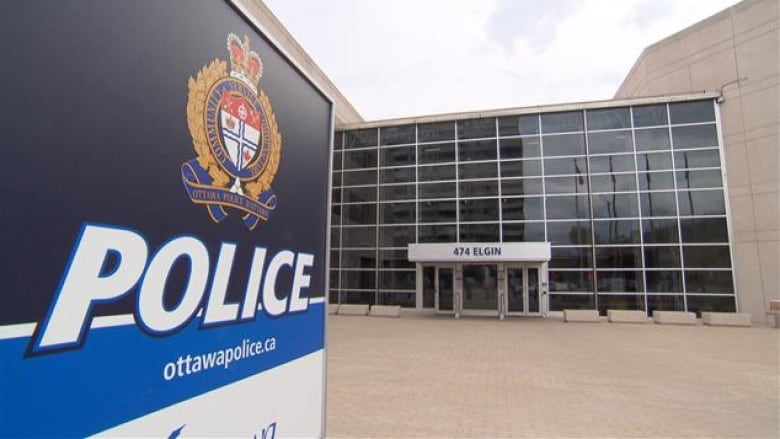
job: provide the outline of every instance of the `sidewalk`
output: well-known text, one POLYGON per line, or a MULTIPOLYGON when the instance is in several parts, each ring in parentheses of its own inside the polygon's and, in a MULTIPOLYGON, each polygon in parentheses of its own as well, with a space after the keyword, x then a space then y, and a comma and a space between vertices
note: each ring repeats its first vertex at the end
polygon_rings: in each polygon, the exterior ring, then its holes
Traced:
POLYGON ((771 328, 739 328, 612 324, 564 323, 558 320, 473 318, 415 317, 391 318, 328 316, 328 390, 327 437, 563 437, 780 437, 778 362, 779 331, 771 328))

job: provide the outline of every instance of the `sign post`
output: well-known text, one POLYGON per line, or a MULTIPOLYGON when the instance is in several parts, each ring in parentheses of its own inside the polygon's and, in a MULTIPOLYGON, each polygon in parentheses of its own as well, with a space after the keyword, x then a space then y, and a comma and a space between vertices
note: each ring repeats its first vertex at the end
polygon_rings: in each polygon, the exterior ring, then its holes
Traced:
POLYGON ((0 5, 0 183, 5 195, 0 203, 0 437, 144 436, 159 437, 314 437, 324 435, 325 349, 325 305, 332 104, 278 48, 229 3, 201 2, 69 2, 59 3, 11 2, 0 5))

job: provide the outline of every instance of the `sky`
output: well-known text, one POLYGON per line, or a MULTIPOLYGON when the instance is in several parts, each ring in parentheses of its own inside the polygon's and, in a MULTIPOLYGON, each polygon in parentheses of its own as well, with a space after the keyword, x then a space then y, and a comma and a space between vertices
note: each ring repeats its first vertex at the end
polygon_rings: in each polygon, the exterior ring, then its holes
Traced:
POLYGON ((366 120, 374 120, 446 113, 608 99, 612 97, 644 48, 734 4, 736 0, 265 0, 270 9, 366 120))

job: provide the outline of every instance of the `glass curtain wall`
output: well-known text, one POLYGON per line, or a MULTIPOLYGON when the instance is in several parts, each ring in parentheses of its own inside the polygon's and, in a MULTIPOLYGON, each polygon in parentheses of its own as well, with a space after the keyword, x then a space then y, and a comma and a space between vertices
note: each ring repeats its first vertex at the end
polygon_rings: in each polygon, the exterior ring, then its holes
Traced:
POLYGON ((407 261, 406 247, 408 243, 550 241, 553 255, 549 265, 549 307, 552 312, 570 308, 655 310, 734 311, 735 299, 718 131, 713 100, 590 109, 356 129, 336 133, 334 153, 330 289, 330 303, 396 304, 415 307, 416 274, 414 264, 407 261))

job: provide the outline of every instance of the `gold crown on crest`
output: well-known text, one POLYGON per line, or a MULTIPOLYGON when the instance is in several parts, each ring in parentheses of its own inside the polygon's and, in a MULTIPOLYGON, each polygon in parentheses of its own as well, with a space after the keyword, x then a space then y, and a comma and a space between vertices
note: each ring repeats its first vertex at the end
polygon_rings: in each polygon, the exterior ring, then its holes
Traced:
POLYGON ((256 52, 250 50, 248 37, 245 36, 243 43, 237 35, 230 33, 227 38, 227 48, 229 53, 231 64, 230 76, 241 80, 253 89, 257 93, 257 86, 261 78, 263 71, 263 66, 259 56, 256 52))

